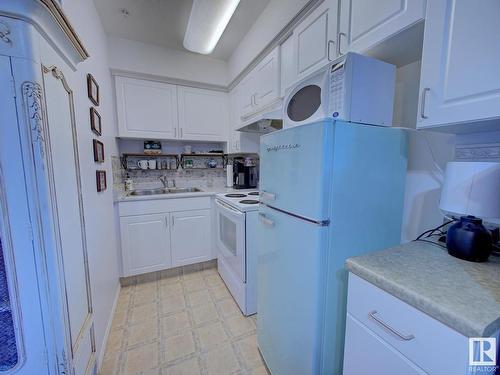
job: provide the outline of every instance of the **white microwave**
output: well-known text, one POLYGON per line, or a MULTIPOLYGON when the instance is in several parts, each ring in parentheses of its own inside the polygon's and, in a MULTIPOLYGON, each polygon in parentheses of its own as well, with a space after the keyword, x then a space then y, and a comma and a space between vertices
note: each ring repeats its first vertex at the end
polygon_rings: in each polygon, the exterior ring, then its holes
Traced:
POLYGON ((283 126, 288 127, 320 121, 326 118, 351 122, 383 126, 391 126, 392 122, 396 72, 396 66, 375 59, 354 53, 348 53, 315 73, 297 83, 286 96, 283 108, 283 126))

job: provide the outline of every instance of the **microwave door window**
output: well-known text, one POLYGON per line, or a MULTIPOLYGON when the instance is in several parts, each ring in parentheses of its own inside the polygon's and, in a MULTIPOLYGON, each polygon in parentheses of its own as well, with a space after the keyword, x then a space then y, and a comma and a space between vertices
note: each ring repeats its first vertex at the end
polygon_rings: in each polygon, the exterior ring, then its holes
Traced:
POLYGON ((287 114, 289 119, 295 122, 300 122, 306 120, 312 116, 317 111, 321 104, 321 88, 316 85, 309 85, 302 88, 298 91, 294 95, 290 100, 287 107, 287 114))

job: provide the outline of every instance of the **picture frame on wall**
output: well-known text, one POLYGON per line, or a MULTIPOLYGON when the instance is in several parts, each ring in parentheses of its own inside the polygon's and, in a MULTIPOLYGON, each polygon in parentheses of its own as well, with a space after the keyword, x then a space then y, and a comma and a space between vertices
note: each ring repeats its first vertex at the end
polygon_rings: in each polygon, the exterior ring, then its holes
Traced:
POLYGON ((97 192, 101 192, 105 190, 106 190, 107 186, 106 177, 106 171, 102 170, 97 170, 96 173, 96 180, 97 192))
POLYGON ((101 142, 95 139, 93 141, 93 147, 94 161, 99 163, 103 163, 104 161, 104 144, 101 142))
POLYGON ((100 115, 94 107, 90 107, 90 117, 91 129, 96 135, 101 136, 102 134, 102 130, 101 117, 100 115))
POLYGON ((87 83, 88 97, 92 103, 96 105, 97 106, 99 106, 99 86, 97 82, 91 73, 87 74, 87 83))

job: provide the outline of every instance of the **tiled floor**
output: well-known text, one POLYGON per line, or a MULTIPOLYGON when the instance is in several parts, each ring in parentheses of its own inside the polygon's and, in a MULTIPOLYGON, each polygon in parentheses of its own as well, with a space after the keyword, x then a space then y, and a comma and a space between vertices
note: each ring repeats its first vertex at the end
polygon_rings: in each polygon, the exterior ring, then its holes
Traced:
POLYGON ((268 374, 257 349, 255 316, 246 318, 241 313, 215 268, 175 275, 158 280, 125 287, 121 290, 103 365, 100 375, 181 375, 212 374, 216 375, 233 374, 268 374))

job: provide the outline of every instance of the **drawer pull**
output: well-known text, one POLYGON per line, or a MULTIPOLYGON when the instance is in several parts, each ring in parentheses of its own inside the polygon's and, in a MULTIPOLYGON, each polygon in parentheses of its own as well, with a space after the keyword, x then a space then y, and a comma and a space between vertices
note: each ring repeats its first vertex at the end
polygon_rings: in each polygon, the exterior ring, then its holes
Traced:
POLYGON ((372 319, 379 324, 384 328, 397 337, 403 340, 408 341, 412 340, 416 337, 412 334, 408 335, 404 335, 399 332, 395 329, 390 326, 378 317, 376 316, 377 312, 375 309, 368 314, 370 319, 372 319))

